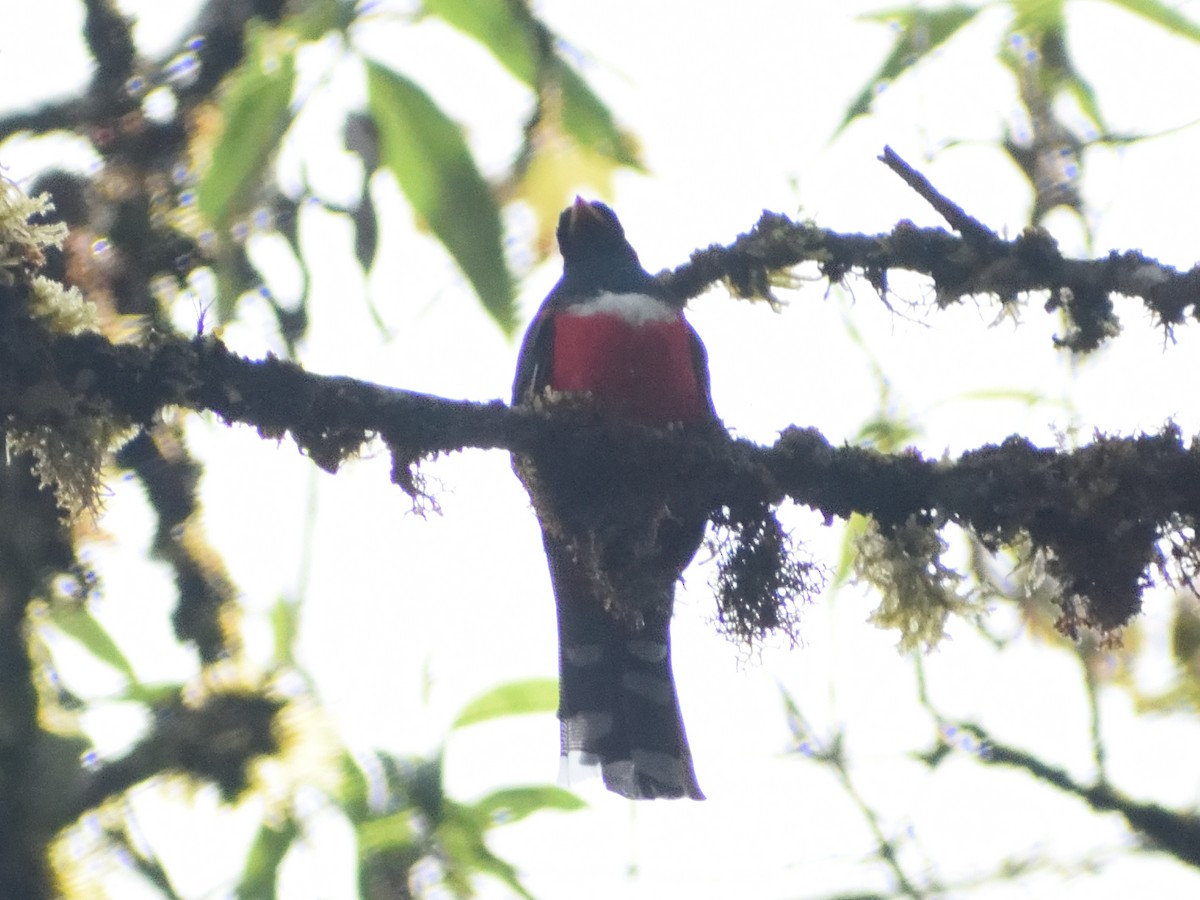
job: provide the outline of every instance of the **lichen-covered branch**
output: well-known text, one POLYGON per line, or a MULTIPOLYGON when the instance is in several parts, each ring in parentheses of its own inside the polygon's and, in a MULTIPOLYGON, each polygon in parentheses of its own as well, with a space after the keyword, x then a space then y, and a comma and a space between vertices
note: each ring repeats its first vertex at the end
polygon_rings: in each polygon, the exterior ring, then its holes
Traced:
POLYGON ((920 228, 905 219, 887 233, 871 235, 838 233, 809 222, 796 222, 782 214, 765 211, 752 229, 727 245, 714 245, 693 253, 689 262, 659 275, 672 298, 681 304, 719 282, 741 297, 772 299, 779 275, 805 263, 815 263, 823 276, 836 283, 856 271, 886 296, 892 271, 901 270, 927 275, 934 281, 936 305, 941 309, 976 295, 990 295, 1007 305, 1026 294, 1046 292, 1045 310, 1064 310, 1068 323, 1067 332, 1055 339, 1058 345, 1076 352, 1092 351, 1121 330, 1114 303, 1118 296, 1137 298, 1167 331, 1200 314, 1200 265, 1183 272, 1137 251, 1116 252, 1090 261, 1065 257, 1053 237, 1045 230, 1031 227, 1013 240, 1004 240, 942 195, 889 150, 884 158, 959 231, 958 236, 940 228, 920 228))
POLYGON ((564 466, 609 467, 614 484, 645 482, 647 470, 711 508, 749 509, 790 500, 808 506, 830 520, 858 512, 873 517, 884 532, 915 522, 935 529, 949 522, 971 529, 992 547, 1028 535, 1070 597, 1081 597, 1082 608, 1064 612, 1064 631, 1088 624, 1107 631, 1119 627, 1140 609, 1140 591, 1165 564, 1159 538, 1172 536, 1176 568, 1184 581, 1194 572, 1194 524, 1200 520, 1200 448, 1186 446, 1176 428, 1130 438, 1102 437, 1075 451, 1036 447, 1018 436, 968 452, 953 461, 928 460, 912 452, 892 456, 861 447, 834 447, 816 430, 789 427, 771 447, 731 439, 721 429, 666 431, 606 424, 579 407, 516 411, 502 404, 450 400, 339 377, 317 376, 276 357, 254 362, 232 353, 214 337, 159 337, 145 346, 112 344, 98 334, 54 335, 34 321, 6 314, 0 307, 0 411, 15 428, 32 429, 82 417, 110 416, 127 423, 149 423, 161 409, 173 406, 213 412, 226 421, 252 424, 267 438, 288 435, 322 468, 333 471, 374 437, 382 438, 394 457, 394 479, 415 495, 414 464, 438 453, 469 447, 554 454, 564 466))

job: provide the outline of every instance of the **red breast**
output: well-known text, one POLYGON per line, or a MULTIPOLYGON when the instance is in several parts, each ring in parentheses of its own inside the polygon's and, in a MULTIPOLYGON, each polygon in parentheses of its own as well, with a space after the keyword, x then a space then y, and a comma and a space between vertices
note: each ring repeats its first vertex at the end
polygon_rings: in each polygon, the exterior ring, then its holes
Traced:
POLYGON ((552 388, 564 392, 587 392, 613 418, 651 425, 698 421, 705 415, 706 405, 695 367, 689 328, 678 310, 646 294, 603 292, 586 301, 575 303, 555 313, 552 372, 552 388))

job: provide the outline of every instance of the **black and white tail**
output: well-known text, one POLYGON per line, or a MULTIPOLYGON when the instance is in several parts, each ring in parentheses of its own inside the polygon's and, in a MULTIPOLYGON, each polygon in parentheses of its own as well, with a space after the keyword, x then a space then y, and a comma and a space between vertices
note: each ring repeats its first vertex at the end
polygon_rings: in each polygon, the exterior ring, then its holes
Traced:
MULTIPOLYGON (((705 799, 696 779, 671 668, 669 618, 662 616, 632 630, 604 610, 571 565, 554 565, 554 558, 564 549, 547 547, 558 606, 560 649, 560 708, 563 779, 568 783, 598 769, 607 788, 630 799, 679 798, 705 799)), ((670 597, 648 607, 670 610, 670 597)), ((674 591, 674 582, 664 588, 674 591)))

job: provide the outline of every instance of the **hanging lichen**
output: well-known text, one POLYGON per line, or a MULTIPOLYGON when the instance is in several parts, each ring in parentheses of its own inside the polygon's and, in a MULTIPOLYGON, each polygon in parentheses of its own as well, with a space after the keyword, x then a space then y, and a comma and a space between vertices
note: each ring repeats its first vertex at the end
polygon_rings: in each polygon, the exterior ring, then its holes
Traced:
POLYGON ((976 612, 978 604, 970 591, 964 587, 965 576, 944 564, 940 558, 949 546, 935 524, 910 517, 904 524, 883 529, 872 519, 857 540, 857 553, 854 565, 855 577, 868 582, 881 593, 880 605, 870 614, 869 621, 882 628, 895 628, 900 632, 899 649, 903 652, 936 647, 944 635, 946 621, 950 614, 970 614, 976 612))

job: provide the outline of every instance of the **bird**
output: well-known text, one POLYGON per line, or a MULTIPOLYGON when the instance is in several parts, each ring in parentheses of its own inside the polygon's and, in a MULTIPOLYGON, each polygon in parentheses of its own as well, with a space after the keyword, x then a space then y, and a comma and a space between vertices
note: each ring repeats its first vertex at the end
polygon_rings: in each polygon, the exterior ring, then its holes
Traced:
MULTIPOLYGON (((540 523, 557 610, 559 641, 559 708, 563 781, 569 783, 598 769, 607 789, 630 799, 677 798, 705 799, 696 778, 671 666, 670 624, 676 584, 702 543, 708 514, 660 499, 629 502, 611 511, 611 522, 586 534, 573 533, 560 514, 563 501, 548 486, 555 460, 514 453, 513 466, 528 491, 540 523)), ((614 211, 605 204, 577 198, 560 216, 556 234, 563 261, 563 274, 539 308, 522 341, 513 387, 513 406, 530 407, 557 396, 582 400, 604 420, 659 427, 716 422, 705 347, 678 305, 667 300, 659 283, 643 268, 614 211)), ((584 467, 565 476, 569 487, 603 505, 615 487, 600 468, 584 467)))

